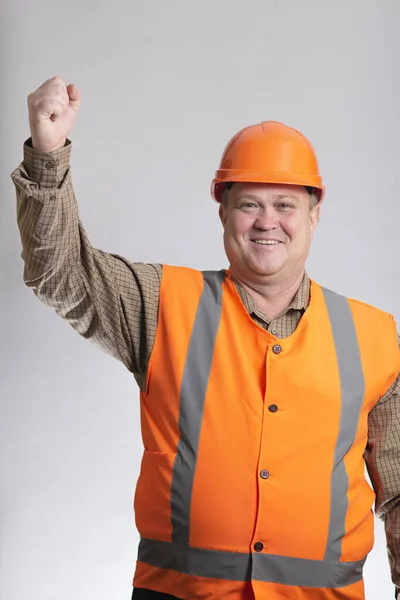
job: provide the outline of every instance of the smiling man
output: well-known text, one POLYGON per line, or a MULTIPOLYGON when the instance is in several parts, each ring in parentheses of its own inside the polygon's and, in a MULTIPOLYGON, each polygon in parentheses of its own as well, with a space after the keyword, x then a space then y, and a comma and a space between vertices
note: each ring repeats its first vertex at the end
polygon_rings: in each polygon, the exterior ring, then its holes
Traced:
POLYGON ((134 582, 133 600, 223 600, 364 600, 363 565, 373 545, 373 506, 384 520, 393 582, 400 586, 400 362, 396 328, 392 315, 319 286, 304 270, 325 192, 314 151, 304 135, 282 123, 266 122, 244 128, 228 143, 212 184, 212 195, 219 205, 229 269, 202 272, 173 266, 136 263, 93 248, 79 218, 69 167, 71 144, 68 138, 80 105, 80 92, 57 77, 46 82, 28 98, 31 137, 24 145, 24 162, 11 174, 17 190, 18 216, 25 264, 24 281, 41 301, 50 306, 79 333, 121 361, 135 377, 140 389, 143 459, 135 496, 136 525, 141 536, 134 582), (363 475, 367 464, 373 489, 363 475))

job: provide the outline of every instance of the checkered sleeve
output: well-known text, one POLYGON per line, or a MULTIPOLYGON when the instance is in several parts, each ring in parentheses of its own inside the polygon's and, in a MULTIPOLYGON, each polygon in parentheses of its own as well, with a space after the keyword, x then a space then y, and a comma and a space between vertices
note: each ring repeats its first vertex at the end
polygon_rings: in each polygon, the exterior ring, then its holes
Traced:
POLYGON ((364 455, 367 467, 376 496, 375 510, 377 515, 383 520, 387 542, 387 548, 393 583, 400 588, 400 375, 390 388, 369 414, 369 430, 367 447, 364 455))
POLYGON ((17 218, 22 245, 22 258, 24 262, 24 282, 46 306, 51 307, 83 337, 92 341, 102 349, 122 362, 136 377, 140 386, 144 386, 148 361, 154 341, 157 324, 159 295, 162 267, 158 265, 133 263, 122 257, 93 248, 80 220, 70 172, 70 159, 71 145, 69 141, 64 147, 49 153, 43 153, 31 147, 31 140, 24 143, 24 160, 11 175, 16 189, 17 203, 17 218))

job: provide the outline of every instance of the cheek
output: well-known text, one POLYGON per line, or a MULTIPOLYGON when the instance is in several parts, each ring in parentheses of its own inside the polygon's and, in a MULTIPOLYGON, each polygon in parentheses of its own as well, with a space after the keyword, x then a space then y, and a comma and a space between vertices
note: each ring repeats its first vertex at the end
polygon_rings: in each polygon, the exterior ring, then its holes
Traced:
POLYGON ((225 231, 225 235, 228 237, 237 238, 242 237, 251 227, 249 224, 248 219, 244 218, 243 219, 243 215, 238 215, 228 220, 225 231))
POLYGON ((301 225, 298 218, 295 216, 288 216, 285 218, 280 220, 280 225, 284 233, 292 240, 296 239, 299 235, 301 229, 301 225))
POLYGON ((310 243, 312 234, 310 226, 309 221, 300 220, 302 221, 291 219, 282 224, 282 228, 285 233, 288 237, 291 244, 302 246, 308 245, 310 243))

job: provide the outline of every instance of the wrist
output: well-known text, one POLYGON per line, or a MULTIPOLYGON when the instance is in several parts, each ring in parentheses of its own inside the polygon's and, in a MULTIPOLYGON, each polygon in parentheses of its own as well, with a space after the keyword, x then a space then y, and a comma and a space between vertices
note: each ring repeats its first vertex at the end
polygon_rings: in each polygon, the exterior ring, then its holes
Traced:
POLYGON ((54 145, 46 144, 44 144, 35 139, 36 138, 32 135, 31 139, 32 147, 33 148, 41 152, 48 153, 50 153, 62 148, 66 145, 66 138, 61 140, 58 144, 54 145))

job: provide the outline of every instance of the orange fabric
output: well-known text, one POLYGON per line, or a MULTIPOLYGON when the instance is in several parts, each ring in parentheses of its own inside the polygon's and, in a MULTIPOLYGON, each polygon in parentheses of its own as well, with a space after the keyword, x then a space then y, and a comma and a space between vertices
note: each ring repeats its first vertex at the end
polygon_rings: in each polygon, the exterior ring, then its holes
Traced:
POLYGON ((225 149, 211 187, 211 192, 214 199, 220 203, 225 182, 249 182, 287 184, 315 187, 320 201, 322 201, 325 189, 321 179, 316 155, 310 143, 305 136, 296 130, 278 122, 265 122, 242 129, 230 140, 225 149))
POLYGON ((141 483, 137 487, 135 498, 136 527, 143 537, 169 541, 171 537, 170 508, 169 507, 171 470, 179 438, 178 420, 179 414, 179 393, 190 337, 203 284, 202 274, 183 269, 175 271, 176 288, 166 289, 167 278, 163 277, 160 292, 160 302, 163 306, 161 310, 167 321, 159 317, 159 325, 148 369, 146 394, 141 393, 141 425, 144 448, 141 471, 147 475, 141 478, 141 483), (178 315, 179 323, 173 334, 170 329, 179 300, 178 294, 184 290, 187 308, 178 315), (185 287, 190 273, 192 285, 185 287), (172 333, 174 341, 165 338, 172 333), (141 509, 147 505, 146 511, 141 509))
MULTIPOLYGON (((294 588, 275 584, 267 583, 253 582, 253 589, 254 595, 257 600, 350 600, 365 600, 364 589, 364 582, 361 581, 349 586, 332 590, 327 590, 319 588, 299 587, 294 588)), ((223 600, 223 595, 220 600, 223 600)))
POLYGON ((253 586, 251 582, 236 582, 219 580, 210 578, 198 577, 194 578, 188 575, 183 574, 177 579, 175 571, 170 570, 166 570, 153 567, 149 570, 149 566, 137 560, 137 566, 134 581, 134 585, 139 588, 150 589, 154 591, 165 593, 182 598, 186 600, 239 600, 254 600, 253 586))
MULTIPOLYGON (((324 558, 329 520, 331 471, 340 418, 340 385, 335 348, 322 290, 315 282, 311 282, 311 302, 294 334, 279 341, 282 351, 279 355, 271 351, 277 339, 253 321, 243 306, 233 282, 227 277, 223 284, 222 314, 216 340, 206 396, 191 503, 190 545, 198 548, 249 553, 258 540, 264 544, 263 553, 299 558, 320 560, 324 558), (267 468, 271 476, 265 480, 258 474, 267 468), (267 410, 272 403, 278 406, 277 413, 267 410)), ((172 470, 178 442, 179 393, 191 334, 203 286, 202 274, 193 270, 164 266, 160 297, 159 324, 149 368, 147 392, 141 395, 142 430, 145 450, 135 498, 136 523, 141 537, 171 542, 171 492, 172 470)), ((350 301, 360 347, 365 380, 365 395, 355 442, 345 458, 349 483, 346 531, 342 545, 342 562, 363 560, 373 546, 373 492, 364 477, 363 451, 367 441, 367 414, 393 382, 399 371, 399 357, 395 324, 390 315, 358 302, 350 301)), ((196 577, 160 569, 138 562, 134 585, 180 596, 186 600, 221 598, 246 600, 249 584, 196 577)), ((313 591, 257 581, 251 583, 255 599, 360 600, 364 599, 362 582, 338 589, 313 591)))
POLYGON ((294 588, 276 584, 253 581, 243 583, 196 577, 194 586, 193 578, 187 575, 181 575, 177 581, 176 572, 154 568, 149 569, 147 565, 138 561, 135 575, 134 584, 139 588, 149 589, 179 597, 188 600, 331 600, 365 600, 364 589, 364 582, 362 581, 346 587, 328 591, 320 588, 294 588))

